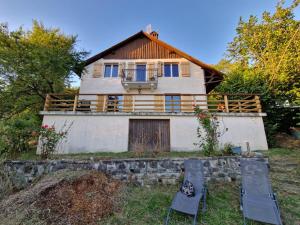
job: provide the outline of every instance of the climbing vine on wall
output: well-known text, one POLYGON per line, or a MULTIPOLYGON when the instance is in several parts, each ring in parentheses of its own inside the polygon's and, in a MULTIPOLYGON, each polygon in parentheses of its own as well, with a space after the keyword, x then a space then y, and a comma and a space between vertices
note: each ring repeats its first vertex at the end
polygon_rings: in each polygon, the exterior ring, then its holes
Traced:
POLYGON ((196 106, 195 105, 194 112, 199 123, 199 125, 197 129, 197 137, 199 138, 199 142, 194 144, 201 148, 206 156, 216 155, 216 154, 219 150, 219 137, 221 136, 221 132, 219 130, 220 122, 216 115, 217 114, 210 113, 206 110, 203 110, 196 106))

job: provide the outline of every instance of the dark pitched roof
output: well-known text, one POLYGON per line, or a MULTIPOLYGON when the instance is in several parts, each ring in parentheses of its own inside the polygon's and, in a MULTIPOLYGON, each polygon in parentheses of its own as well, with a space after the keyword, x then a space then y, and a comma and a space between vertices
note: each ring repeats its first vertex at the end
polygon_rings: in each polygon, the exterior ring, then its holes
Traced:
POLYGON ((206 83, 208 80, 212 81, 211 84, 207 83, 209 91, 208 89, 207 93, 220 83, 223 79, 223 73, 217 70, 213 67, 197 59, 178 49, 168 44, 149 34, 143 31, 141 31, 137 33, 124 40, 113 46, 95 55, 86 60, 85 65, 86 66, 100 59, 114 51, 119 48, 134 40, 143 36, 146 37, 157 44, 166 48, 174 52, 193 63, 200 66, 202 68, 211 75, 210 76, 210 77, 206 77, 206 83), (214 79, 211 79, 211 77, 214 77, 214 79))

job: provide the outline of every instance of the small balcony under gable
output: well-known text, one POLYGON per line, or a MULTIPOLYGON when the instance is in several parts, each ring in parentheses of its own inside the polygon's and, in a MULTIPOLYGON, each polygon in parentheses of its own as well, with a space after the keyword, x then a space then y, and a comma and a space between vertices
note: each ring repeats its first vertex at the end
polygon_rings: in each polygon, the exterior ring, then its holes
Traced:
POLYGON ((137 89, 139 90, 144 89, 148 89, 153 90, 157 88, 158 82, 158 70, 156 69, 146 69, 146 65, 138 65, 137 64, 136 69, 123 69, 122 72, 122 82, 121 80, 122 85, 126 90, 137 89))

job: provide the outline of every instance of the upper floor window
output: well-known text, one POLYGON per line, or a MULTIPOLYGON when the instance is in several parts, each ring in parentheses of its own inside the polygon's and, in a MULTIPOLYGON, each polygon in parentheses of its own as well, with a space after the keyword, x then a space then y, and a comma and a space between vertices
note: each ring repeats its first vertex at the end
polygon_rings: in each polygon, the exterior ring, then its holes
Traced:
POLYGON ((167 77, 179 77, 179 71, 178 64, 172 63, 165 63, 164 66, 164 76, 167 77))
POLYGON ((104 77, 118 77, 118 64, 105 64, 104 77))

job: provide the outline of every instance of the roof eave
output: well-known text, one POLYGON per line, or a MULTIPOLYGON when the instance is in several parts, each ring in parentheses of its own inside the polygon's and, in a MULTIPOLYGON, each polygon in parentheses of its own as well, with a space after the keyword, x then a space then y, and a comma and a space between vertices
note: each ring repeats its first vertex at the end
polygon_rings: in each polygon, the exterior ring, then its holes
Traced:
POLYGON ((137 37, 145 33, 143 31, 139 31, 139 32, 120 42, 105 50, 89 58, 85 61, 85 66, 86 66, 96 61, 101 58, 108 53, 114 50, 115 49, 116 49, 124 44, 127 44, 125 43, 132 41, 130 40, 134 40, 137 37))

